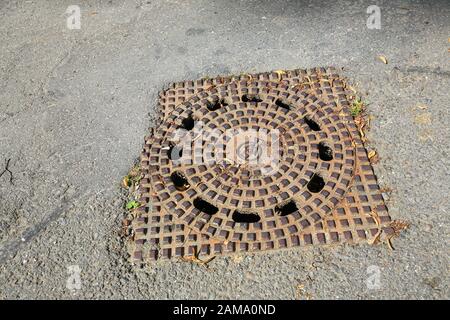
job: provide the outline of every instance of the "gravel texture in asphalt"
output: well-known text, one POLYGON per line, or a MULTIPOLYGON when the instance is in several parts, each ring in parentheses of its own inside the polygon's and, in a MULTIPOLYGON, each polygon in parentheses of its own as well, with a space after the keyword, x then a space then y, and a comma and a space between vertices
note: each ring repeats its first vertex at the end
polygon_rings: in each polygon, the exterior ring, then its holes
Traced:
POLYGON ((61 298, 260 299, 389 298, 448 299, 449 231, 450 63, 450 1, 377 1, 381 14, 381 29, 369 29, 367 25, 369 1, 176 1, 80 1, 81 30, 68 30, 66 9, 75 1, 5 1, 0 6, 0 174, 9 160, 9 171, 0 177, 0 298, 61 298), (323 66, 339 66, 367 103, 372 118, 368 144, 377 150, 380 160, 375 169, 380 185, 393 189, 386 196, 392 218, 410 221, 411 227, 393 242, 394 252, 386 246, 358 245, 300 249, 253 255, 215 258, 208 268, 182 261, 162 262, 143 270, 136 270, 127 262, 124 246, 118 235, 124 212, 124 198, 118 184, 139 155, 147 129, 156 123, 156 93, 171 82, 210 76, 323 66), (387 65, 378 59, 379 54, 387 57, 387 65), (371 282, 378 274, 379 282, 371 282))

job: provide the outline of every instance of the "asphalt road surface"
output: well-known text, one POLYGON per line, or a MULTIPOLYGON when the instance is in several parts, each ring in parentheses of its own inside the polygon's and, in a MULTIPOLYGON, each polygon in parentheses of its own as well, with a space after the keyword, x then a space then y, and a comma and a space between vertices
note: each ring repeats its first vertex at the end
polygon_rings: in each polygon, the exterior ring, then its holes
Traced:
POLYGON ((30 298, 150 298, 321 299, 364 298, 449 299, 449 243, 450 51, 450 1, 213 1, 209 0, 183 1, 12 1, 0 1, 0 174, 9 160, 8 169, 0 178, 0 299, 30 298), (412 226, 393 242, 394 252, 386 246, 360 245, 299 249, 245 256, 219 257, 212 261, 209 269, 183 261, 161 262, 142 270, 135 270, 127 260, 124 247, 117 234, 124 214, 124 197, 118 185, 139 155, 147 129, 155 123, 156 93, 171 82, 209 76, 324 66, 339 66, 367 103, 373 119, 369 139, 381 158, 375 169, 380 185, 394 190, 387 195, 391 218, 408 220, 412 226), (80 29, 68 29, 66 8, 77 4, 81 11, 80 29), (381 9, 381 29, 369 29, 367 8, 374 3, 381 9), (379 54, 387 57, 388 65, 378 59, 379 54), (375 274, 380 281, 367 285, 375 274))

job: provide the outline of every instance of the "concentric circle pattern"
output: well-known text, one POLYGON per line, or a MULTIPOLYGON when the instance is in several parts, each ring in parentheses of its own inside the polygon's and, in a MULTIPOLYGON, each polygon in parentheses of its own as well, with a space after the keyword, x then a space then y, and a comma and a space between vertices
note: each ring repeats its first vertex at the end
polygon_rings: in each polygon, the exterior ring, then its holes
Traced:
POLYGON ((253 252, 307 245, 365 241, 389 231, 390 218, 358 130, 349 111, 349 102, 343 79, 332 69, 317 68, 198 80, 175 83, 160 93, 159 100, 161 114, 159 126, 147 137, 141 159, 142 180, 140 184, 141 204, 132 225, 131 259, 137 263, 175 257, 193 257, 241 252, 253 252))
POLYGON ((345 195, 354 173, 355 159, 355 147, 345 123, 334 113, 335 103, 326 104, 302 90, 274 82, 255 81, 248 83, 222 85, 198 94, 176 108, 155 133, 155 140, 150 150, 151 180, 164 208, 172 212, 194 230, 221 239, 228 239, 235 232, 259 230, 287 233, 289 229, 301 230, 320 220, 332 211, 345 195), (226 147, 250 139, 252 135, 261 137, 263 148, 270 142, 278 145, 277 153, 267 155, 267 161, 246 161, 233 152, 230 160, 226 147), (332 150, 333 161, 320 160, 319 144, 326 145, 332 150), (213 214, 194 204, 196 198, 216 209, 213 214), (175 160, 170 156, 173 145, 183 150, 183 157, 175 160), (184 179, 185 188, 177 187, 177 181, 172 178, 175 173, 184 179), (314 179, 321 179, 323 186, 320 190, 313 189, 314 179), (287 205, 296 208, 283 216, 283 209, 287 205), (186 130, 185 123, 195 123, 186 130), (183 139, 189 143, 179 143, 183 139))

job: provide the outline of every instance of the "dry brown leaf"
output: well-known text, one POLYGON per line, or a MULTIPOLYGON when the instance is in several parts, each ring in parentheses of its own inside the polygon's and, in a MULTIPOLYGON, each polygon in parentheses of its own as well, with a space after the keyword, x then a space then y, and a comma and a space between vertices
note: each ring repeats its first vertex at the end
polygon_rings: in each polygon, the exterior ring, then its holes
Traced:
POLYGON ((430 140, 432 141, 433 139, 433 131, 429 129, 425 130, 420 130, 419 135, 418 133, 419 139, 419 141, 424 142, 430 140))
POLYGON ((386 242, 388 246, 391 250, 395 250, 393 246, 392 247, 391 238, 387 238, 386 241, 386 242))
POLYGON ((379 241, 382 231, 380 228, 373 238, 369 239, 367 240, 369 241, 367 241, 369 245, 373 245, 379 242, 379 241))
POLYGON ((183 257, 182 260, 186 262, 190 262, 198 264, 203 266, 208 267, 208 265, 207 264, 214 259, 216 258, 214 257, 212 257, 206 260, 202 260, 194 256, 190 256, 188 257, 183 257))
POLYGON ((306 286, 303 284, 298 284, 296 288, 296 299, 301 300, 299 299, 303 299, 303 296, 306 300, 310 300, 313 298, 311 294, 306 291, 304 287, 306 286))
POLYGON ((364 143, 367 140, 365 136, 365 134, 364 129, 366 125, 366 121, 364 117, 360 116, 358 116, 354 118, 354 121, 357 127, 359 133, 360 133, 361 139, 364 143))
POLYGON ((384 64, 388 64, 387 58, 383 55, 379 55, 378 58, 378 59, 384 63, 384 64))
POLYGON ((375 150, 371 150, 368 154, 368 158, 369 160, 372 164, 376 164, 379 160, 378 154, 377 154, 375 150))
POLYGON ((375 221, 375 222, 377 225, 379 227, 381 223, 381 220, 378 214, 376 214, 378 213, 372 210, 369 214, 375 221))
POLYGON ((130 171, 128 175, 130 177, 136 177, 140 175, 140 167, 141 166, 137 165, 133 167, 130 171))
POLYGON ((124 227, 128 227, 130 225, 131 221, 128 219, 123 219, 122 222, 122 226, 124 227))
POLYGON ((365 134, 363 130, 361 129, 363 128, 359 128, 358 127, 359 131, 361 138, 361 139, 364 143, 366 141, 365 136, 365 134))
POLYGON ((355 116, 354 121, 357 126, 359 130, 363 130, 366 125, 366 119, 362 116, 360 115, 356 117, 355 116))
POLYGON ((391 227, 393 231, 393 233, 386 237, 385 241, 390 250, 395 250, 395 249, 392 244, 392 239, 399 236, 401 231, 406 229, 410 226, 409 222, 404 221, 400 220, 393 220, 389 225, 389 227, 391 227))
POLYGON ((199 254, 200 254, 197 249, 194 249, 194 253, 193 256, 183 257, 181 259, 182 261, 195 263, 206 267, 207 269, 208 267, 208 263, 215 259, 215 256, 212 257, 206 260, 202 260, 199 258, 199 254))
POLYGON ((122 183, 122 187, 126 189, 130 188, 129 187, 129 177, 127 176, 123 178, 122 183))
POLYGON ((246 77, 247 75, 249 79, 246 81, 250 81, 249 82, 253 81, 253 76, 250 74, 246 74, 246 77))
POLYGON ((277 70, 273 72, 276 73, 278 76, 278 81, 280 81, 282 79, 282 75, 287 73, 283 70, 277 70))
POLYGON ((394 236, 398 236, 402 230, 403 230, 407 229, 410 225, 410 223, 406 221, 402 220, 393 220, 389 225, 394 231, 394 236))
POLYGON ((431 124, 431 114, 427 112, 425 113, 421 113, 423 114, 416 115, 414 122, 417 124, 425 125, 430 124, 431 124))
POLYGON ((233 255, 232 257, 232 261, 237 264, 241 263, 243 260, 243 256, 238 254, 237 255, 233 255))
POLYGON ((356 89, 351 86, 352 85, 347 85, 347 88, 351 90, 352 92, 356 94, 356 89))

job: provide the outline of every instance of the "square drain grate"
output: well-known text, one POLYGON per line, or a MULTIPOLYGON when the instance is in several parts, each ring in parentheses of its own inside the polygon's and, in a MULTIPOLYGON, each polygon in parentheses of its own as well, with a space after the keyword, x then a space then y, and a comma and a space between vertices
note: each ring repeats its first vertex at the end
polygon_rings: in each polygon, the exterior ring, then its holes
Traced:
POLYGON ((388 234, 394 232, 389 226, 391 221, 358 130, 350 113, 350 104, 343 80, 333 68, 308 69, 187 81, 173 84, 159 94, 160 124, 146 139, 141 159, 142 178, 139 191, 143 205, 132 222, 131 244, 130 249, 133 262, 140 264, 162 259, 209 256, 243 252, 256 252, 310 245, 367 242, 384 232, 388 234))

